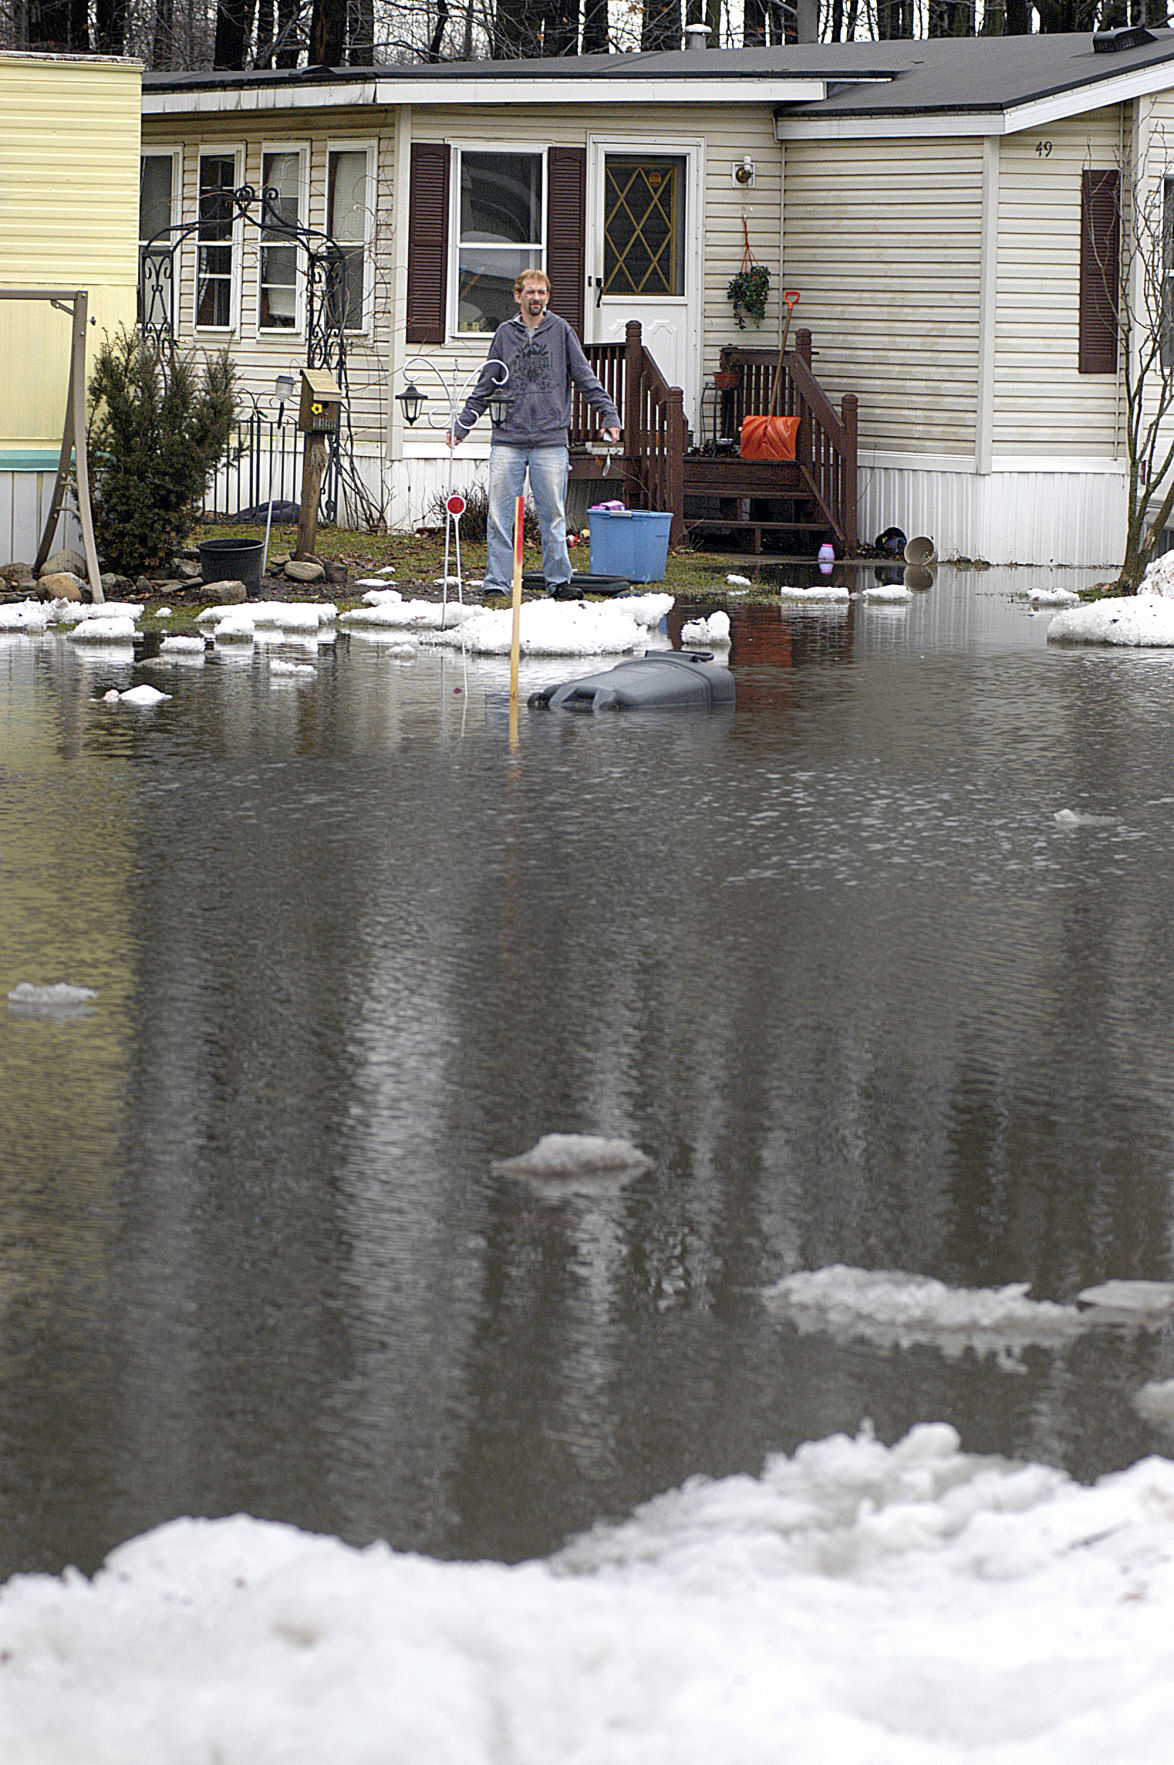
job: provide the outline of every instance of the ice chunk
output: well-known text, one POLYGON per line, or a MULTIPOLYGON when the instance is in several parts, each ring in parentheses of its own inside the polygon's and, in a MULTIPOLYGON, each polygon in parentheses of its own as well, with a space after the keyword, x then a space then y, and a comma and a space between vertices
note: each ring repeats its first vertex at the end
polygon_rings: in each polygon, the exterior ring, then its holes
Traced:
POLYGON ((1076 1296, 1077 1304, 1095 1309, 1099 1312, 1142 1323, 1164 1321, 1174 1310, 1174 1283, 1149 1280, 1112 1279, 1080 1291, 1076 1296))
POLYGON ((10 990, 7 996, 9 1006, 20 1014, 62 1019, 72 1016, 89 1015, 91 1001, 98 997, 95 990, 83 986, 64 983, 41 985, 23 981, 10 990))
POLYGON ((797 585, 782 585, 776 590, 781 600, 815 604, 824 604, 847 603, 850 598, 849 590, 842 585, 826 584, 818 584, 808 587, 797 585))
MULTIPOLYGON (((172 696, 146 683, 114 695, 119 702, 135 707, 151 707, 171 698, 172 696)), ((105 702, 113 702, 109 693, 105 695, 105 702)))
POLYGON ((1174 1379, 1163 1381, 1152 1381, 1145 1384, 1134 1394, 1133 1404, 1138 1413, 1151 1424, 1174 1430, 1174 1379))
POLYGON ((904 584, 888 583, 867 585, 863 590, 863 598, 869 602, 894 604, 907 602, 912 599, 912 591, 904 584))
POLYGON ((652 1161, 645 1153, 625 1139, 566 1133, 551 1133, 545 1135, 527 1152, 511 1158, 494 1161, 491 1167, 495 1173, 545 1181, 572 1182, 576 1179, 627 1178, 638 1174, 649 1167, 652 1161))
POLYGON ((682 643, 706 645, 728 646, 730 642, 730 621, 728 613, 719 609, 706 618, 689 621, 683 624, 681 632, 682 643))
POLYGON ((1062 1342, 1081 1332, 1086 1323, 1076 1306, 1028 1299, 1028 1283, 1016 1283, 993 1289, 957 1289, 931 1277, 897 1271, 871 1271, 833 1264, 819 1270, 793 1273, 765 1292, 764 1300, 771 1309, 789 1318, 802 1333, 823 1332, 841 1339, 863 1338, 885 1346, 933 1345, 947 1355, 957 1356, 968 1348, 979 1353, 1000 1353, 1034 1344, 1062 1342))
POLYGON ((122 643, 133 642, 137 630, 135 619, 127 615, 115 614, 83 618, 68 634, 73 641, 89 643, 122 643))

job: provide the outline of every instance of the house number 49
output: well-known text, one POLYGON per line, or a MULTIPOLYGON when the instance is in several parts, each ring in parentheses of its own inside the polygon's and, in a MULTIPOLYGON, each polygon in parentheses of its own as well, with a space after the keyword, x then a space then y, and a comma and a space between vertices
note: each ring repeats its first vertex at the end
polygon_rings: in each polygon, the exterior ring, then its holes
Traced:
POLYGON ((1037 141, 1036 150, 1037 157, 1046 158, 1050 156, 1052 152, 1053 144, 1051 140, 1042 140, 1037 141))

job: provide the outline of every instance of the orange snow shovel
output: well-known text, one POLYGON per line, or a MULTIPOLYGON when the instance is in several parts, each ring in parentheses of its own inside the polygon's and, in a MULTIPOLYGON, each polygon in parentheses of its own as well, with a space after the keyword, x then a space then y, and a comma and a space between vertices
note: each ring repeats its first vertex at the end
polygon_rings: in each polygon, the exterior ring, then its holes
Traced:
POLYGON ((743 417, 740 434, 740 454, 742 458, 780 461, 794 461, 799 417, 776 414, 785 352, 794 307, 800 297, 799 291, 788 291, 783 295, 787 310, 778 358, 772 382, 768 414, 743 417))

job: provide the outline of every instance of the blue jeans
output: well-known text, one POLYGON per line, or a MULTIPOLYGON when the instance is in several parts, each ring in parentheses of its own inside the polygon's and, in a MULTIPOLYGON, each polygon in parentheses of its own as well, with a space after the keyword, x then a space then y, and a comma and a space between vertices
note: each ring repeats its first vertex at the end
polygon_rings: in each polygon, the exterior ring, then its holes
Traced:
POLYGON ((512 591, 516 498, 524 492, 527 475, 542 534, 543 573, 548 587, 570 581, 572 574, 566 534, 565 501, 568 472, 568 453, 565 445, 527 447, 495 443, 491 446, 488 500, 488 552, 485 583, 507 594, 512 591))

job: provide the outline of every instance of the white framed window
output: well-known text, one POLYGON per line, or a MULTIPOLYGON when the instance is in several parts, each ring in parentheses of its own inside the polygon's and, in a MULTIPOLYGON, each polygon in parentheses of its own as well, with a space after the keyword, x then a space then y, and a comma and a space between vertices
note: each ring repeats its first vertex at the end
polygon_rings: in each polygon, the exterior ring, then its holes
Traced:
POLYGON ((373 151, 361 145, 328 146, 327 156, 326 231, 341 248, 345 262, 342 293, 342 328, 349 332, 363 331, 368 327, 371 295, 374 204, 372 186, 373 151))
POLYGON ((230 195, 240 185, 240 150, 222 149, 202 151, 199 157, 195 324, 198 329, 228 330, 234 327, 239 266, 238 259, 239 229, 230 195))
MULTIPOLYGON (((302 325, 302 248, 296 239, 279 226, 263 226, 258 254, 258 286, 257 319, 259 332, 298 330, 302 325)), ((304 220, 306 197, 306 150, 302 146, 262 149, 262 189, 274 191, 270 211, 287 226, 295 226, 304 220)))
POLYGON ((150 332, 162 328, 174 331, 172 241, 165 230, 179 222, 182 165, 180 149, 151 149, 142 154, 140 162, 139 245, 140 253, 139 320, 150 332), (144 258, 145 248, 153 240, 150 262, 144 258))
POLYGON ((490 333, 517 312, 512 289, 517 276, 529 268, 545 268, 545 153, 541 151, 504 151, 495 147, 454 147, 455 169, 453 180, 454 223, 450 231, 454 260, 449 278, 453 303, 449 328, 452 333, 490 333))

